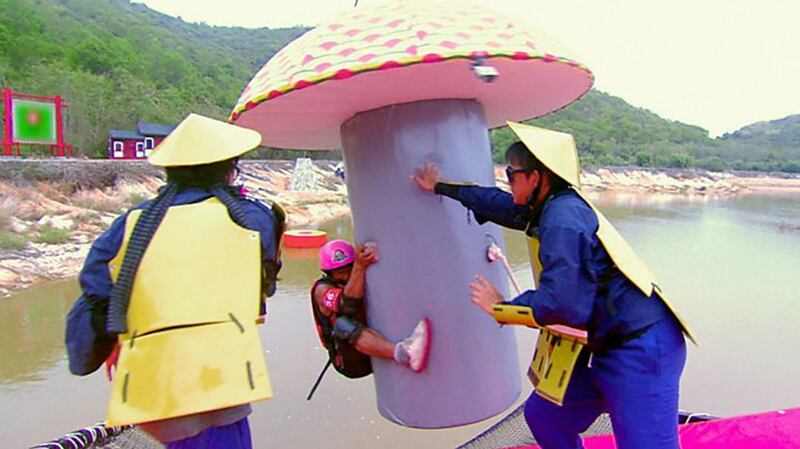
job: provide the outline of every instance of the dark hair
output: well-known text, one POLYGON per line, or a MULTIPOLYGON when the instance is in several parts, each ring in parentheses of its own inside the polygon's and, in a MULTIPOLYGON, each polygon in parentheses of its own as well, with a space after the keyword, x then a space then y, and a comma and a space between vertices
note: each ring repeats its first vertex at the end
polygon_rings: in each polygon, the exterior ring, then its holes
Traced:
POLYGON ((167 183, 173 183, 180 188, 209 188, 216 185, 223 184, 227 184, 228 175, 235 169, 239 158, 233 158, 213 163, 191 166, 166 167, 167 183))
POLYGON ((536 158, 523 142, 517 141, 509 146, 505 153, 505 158, 507 163, 513 164, 528 171, 539 171, 542 176, 548 175, 551 183, 551 191, 557 191, 568 187, 568 183, 560 177, 556 175, 536 158))
POLYGON ((505 153, 505 158, 507 163, 512 163, 528 171, 540 171, 544 168, 540 161, 539 161, 521 141, 517 141, 508 147, 505 153))

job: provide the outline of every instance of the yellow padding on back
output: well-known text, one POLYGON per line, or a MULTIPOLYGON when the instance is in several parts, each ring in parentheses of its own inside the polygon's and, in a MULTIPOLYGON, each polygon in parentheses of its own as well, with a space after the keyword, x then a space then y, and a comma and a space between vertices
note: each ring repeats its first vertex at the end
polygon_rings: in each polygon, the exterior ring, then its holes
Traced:
POLYGON ((174 329, 143 336, 125 342, 121 349, 119 364, 120 368, 114 379, 106 424, 110 426, 118 426, 182 416, 272 398, 272 392, 259 338, 254 320, 241 320, 222 323, 174 329))
MULTIPOLYGON (((261 265, 259 233, 236 225, 230 218, 224 204, 213 198, 197 204, 170 207, 145 253, 134 282, 127 316, 129 333, 121 336, 123 340, 169 327, 228 321, 231 313, 242 321, 254 322, 258 317, 260 302, 261 265)), ((124 243, 119 253, 110 263, 113 279, 117 278, 131 234, 141 212, 133 211, 127 219, 124 243)))

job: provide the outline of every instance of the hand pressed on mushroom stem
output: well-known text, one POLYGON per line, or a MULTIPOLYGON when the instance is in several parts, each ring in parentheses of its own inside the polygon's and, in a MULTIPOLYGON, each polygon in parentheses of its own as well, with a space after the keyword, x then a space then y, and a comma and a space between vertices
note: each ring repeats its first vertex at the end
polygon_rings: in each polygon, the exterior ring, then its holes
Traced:
POLYGON ((377 262, 378 260, 378 248, 376 243, 372 242, 367 242, 363 244, 357 244, 355 248, 356 256, 355 264, 361 265, 363 267, 367 267, 377 262))
POLYGON ((415 181, 422 190, 429 192, 434 192, 434 188, 437 182, 439 182, 439 170, 435 163, 429 162, 417 169, 411 177, 411 179, 415 181))
POLYGON ((470 297, 471 301, 487 313, 492 315, 493 306, 504 301, 503 297, 485 277, 481 275, 476 275, 475 279, 468 285, 471 289, 470 297))

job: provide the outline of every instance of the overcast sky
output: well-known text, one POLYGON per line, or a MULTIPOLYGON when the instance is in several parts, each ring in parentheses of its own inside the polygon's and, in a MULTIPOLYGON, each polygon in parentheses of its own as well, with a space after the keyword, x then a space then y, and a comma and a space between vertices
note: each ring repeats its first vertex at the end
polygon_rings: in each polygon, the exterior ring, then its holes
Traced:
MULTIPOLYGON (((715 136, 758 121, 775 119, 800 112, 800 0, 474 0, 498 11, 517 18, 557 39, 594 72, 597 88, 622 98, 634 105, 647 108, 667 118, 701 126, 715 136)), ((353 7, 354 0, 143 0, 150 8, 190 21, 219 25, 253 27, 282 27, 296 25, 315 25, 353 7)), ((359 7, 381 4, 387 0, 359 0, 359 7)))

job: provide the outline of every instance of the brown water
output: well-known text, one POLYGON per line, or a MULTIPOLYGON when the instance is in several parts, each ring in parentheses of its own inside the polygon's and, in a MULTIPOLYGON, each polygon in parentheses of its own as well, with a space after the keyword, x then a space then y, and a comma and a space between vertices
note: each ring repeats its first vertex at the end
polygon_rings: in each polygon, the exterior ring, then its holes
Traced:
MULTIPOLYGON (((800 223, 800 195, 753 195, 727 199, 662 197, 618 194, 596 195, 597 202, 648 263, 699 337, 700 347, 690 347, 680 406, 685 409, 723 415, 733 415, 800 406, 798 351, 794 342, 800 337, 800 231, 788 229, 800 223)), ((411 430, 390 423, 377 415, 372 379, 350 380, 338 377, 331 369, 311 403, 304 399, 326 359, 316 337, 309 310, 308 287, 318 274, 314 250, 287 250, 279 293, 270 301, 268 323, 261 330, 275 393, 273 400, 255 405, 251 421, 255 447, 350 448, 455 447, 492 424, 496 419, 455 429, 435 430, 411 430)), ((78 293, 76 280, 41 285, 0 302, 0 435, 3 447, 23 447, 48 440, 103 418, 109 386, 100 372, 82 379, 68 374, 63 347, 64 317, 78 293)), ((531 285, 526 246, 520 233, 506 233, 507 252, 518 279, 525 285, 531 285)), ((521 328, 518 332, 520 360, 528 360, 535 333, 521 328)), ((324 227, 332 237, 351 238, 349 220, 339 220, 324 227)))

